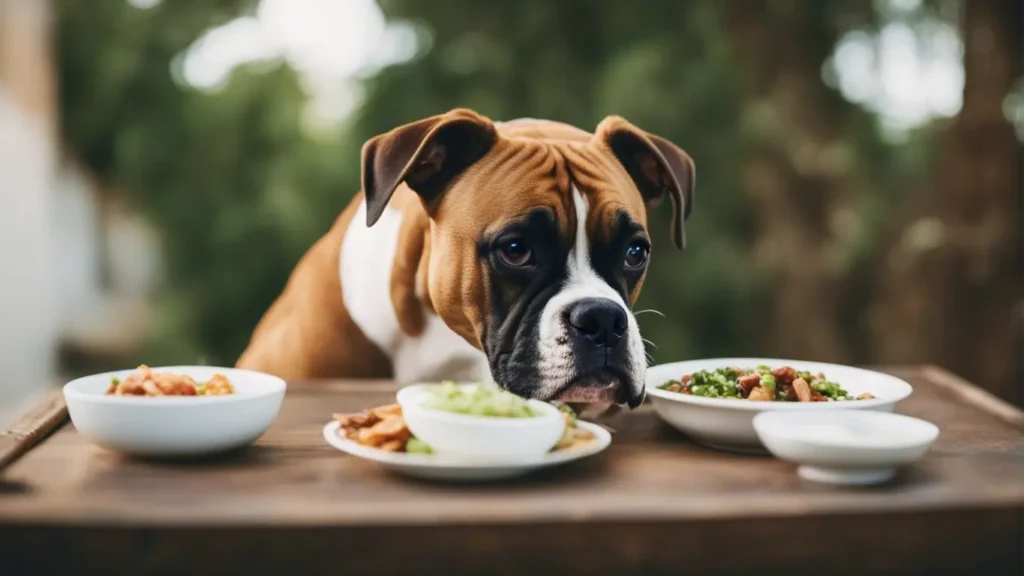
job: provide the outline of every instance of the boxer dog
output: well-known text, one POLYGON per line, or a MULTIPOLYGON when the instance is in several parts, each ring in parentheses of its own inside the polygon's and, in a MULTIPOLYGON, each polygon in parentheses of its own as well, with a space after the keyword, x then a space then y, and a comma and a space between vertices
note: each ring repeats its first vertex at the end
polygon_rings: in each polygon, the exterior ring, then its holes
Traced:
POLYGON ((489 380, 522 397, 579 404, 640 405, 644 398, 645 350, 631 307, 641 290, 650 257, 646 210, 668 197, 672 206, 671 237, 678 248, 684 245, 684 223, 693 205, 694 164, 688 155, 671 143, 612 115, 604 119, 592 134, 563 123, 531 119, 497 123, 470 110, 458 109, 394 129, 367 142, 362 149, 362 192, 299 262, 281 295, 262 318, 237 365, 293 380, 329 377, 396 379, 400 383, 443 380, 489 380))

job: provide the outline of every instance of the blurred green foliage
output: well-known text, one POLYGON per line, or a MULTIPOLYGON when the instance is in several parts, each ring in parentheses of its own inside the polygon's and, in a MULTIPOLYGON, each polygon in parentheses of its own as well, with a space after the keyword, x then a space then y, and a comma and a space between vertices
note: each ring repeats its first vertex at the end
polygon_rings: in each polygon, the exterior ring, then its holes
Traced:
MULTIPOLYGON (((351 118, 331 133, 313 136, 304 131, 301 117, 308 99, 288 64, 239 67, 221 90, 206 92, 189 87, 176 76, 182 54, 204 31, 254 10, 252 0, 168 0, 143 11, 120 0, 60 1, 58 35, 63 132, 74 155, 157 224, 166 244, 167 267, 159 327, 147 361, 233 363, 262 313, 278 295, 298 258, 330 225, 358 188, 358 151, 364 140, 398 125, 459 106, 471 107, 495 119, 545 117, 592 129, 606 114, 619 114, 643 128, 670 139, 691 154, 697 165, 696 207, 688 227, 688 248, 680 254, 671 249, 665 210, 652 215, 653 266, 637 309, 659 309, 666 317, 640 315, 643 332, 660 347, 651 351, 657 360, 757 352, 764 341, 764 310, 778 285, 770 270, 755 265, 754 246, 759 233, 755 210, 742 182, 744 161, 763 140, 785 136, 786 126, 773 126, 771 115, 751 92, 723 23, 725 3, 662 1, 645 3, 529 0, 506 2, 383 0, 387 16, 409 22, 418 28, 425 47, 412 61, 386 68, 365 81, 364 101, 351 118)), ((832 94, 840 129, 871 191, 857 206, 864 221, 879 223, 922 148, 913 144, 896 149, 882 143, 872 116, 832 94)), ((844 30, 871 23, 848 16, 861 2, 810 3, 807 56, 819 70, 844 30)), ((851 250, 848 274, 870 253, 876 229, 868 225, 851 250)), ((854 325, 861 309, 854 304, 845 316, 854 325)))

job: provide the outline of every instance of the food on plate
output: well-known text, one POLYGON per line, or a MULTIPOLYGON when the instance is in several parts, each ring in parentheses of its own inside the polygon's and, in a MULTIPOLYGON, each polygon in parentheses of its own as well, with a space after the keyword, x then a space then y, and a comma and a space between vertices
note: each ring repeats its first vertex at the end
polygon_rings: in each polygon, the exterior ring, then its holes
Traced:
MULTIPOLYGON (((355 414, 335 414, 333 418, 339 422, 338 435, 363 445, 390 452, 402 452, 422 454, 433 454, 431 447, 411 434, 405 423, 400 404, 392 404, 369 409, 355 414)), ((564 450, 577 448, 593 440, 594 436, 591 432, 578 427, 575 414, 567 407, 560 407, 566 420, 566 431, 553 450, 564 450)))
POLYGON ((565 419, 565 430, 562 436, 553 449, 554 451, 575 448, 586 444, 594 439, 594 434, 587 430, 580 428, 577 424, 577 416, 573 410, 568 406, 561 404, 559 408, 565 419))
POLYGON ((423 406, 431 409, 470 415, 506 418, 527 418, 541 416, 522 398, 499 388, 480 385, 460 386, 451 382, 446 382, 431 388, 428 398, 423 402, 423 406))
POLYGON ((817 402, 875 399, 872 394, 866 393, 853 397, 837 383, 828 381, 823 373, 813 374, 807 371, 799 371, 789 365, 773 369, 762 365, 752 370, 734 367, 726 367, 713 370, 705 370, 685 375, 678 380, 672 380, 660 385, 660 389, 678 393, 714 398, 730 398, 762 401, 817 402))
MULTIPOLYGON (((340 422, 339 435, 363 445, 381 449, 390 452, 402 452, 407 451, 408 443, 412 436, 402 416, 401 407, 397 404, 391 404, 366 410, 356 414, 335 414, 334 418, 340 422)), ((414 451, 425 452, 430 448, 420 443, 414 443, 414 451)))
POLYGON ((152 396, 206 396, 229 395, 234 393, 234 388, 228 379, 222 374, 216 374, 208 381, 198 383, 187 375, 169 373, 155 372, 146 365, 141 365, 134 372, 124 379, 112 378, 106 394, 111 395, 152 396))

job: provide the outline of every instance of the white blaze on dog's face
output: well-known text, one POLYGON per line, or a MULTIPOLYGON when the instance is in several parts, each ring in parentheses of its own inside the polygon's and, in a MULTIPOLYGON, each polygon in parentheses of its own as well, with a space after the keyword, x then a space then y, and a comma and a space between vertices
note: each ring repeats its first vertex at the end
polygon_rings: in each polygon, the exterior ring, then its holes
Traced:
MULTIPOLYGON (((587 234, 588 200, 573 186, 572 195, 576 224, 572 247, 567 256, 565 279, 560 289, 544 306, 538 326, 539 337, 536 342, 538 356, 536 397, 563 400, 568 402, 601 404, 624 403, 637 406, 644 397, 645 351, 637 323, 625 299, 628 295, 616 290, 595 268, 591 261, 592 247, 587 234)), ((606 276, 621 277, 620 285, 639 282, 646 268, 650 247, 641 226, 634 223, 625 233, 630 235, 622 261, 616 258, 603 262, 606 276)), ((623 215, 623 222, 630 224, 628 216, 623 215)))
POLYGON ((673 208, 672 238, 679 248, 683 243, 683 223, 692 206, 693 166, 688 156, 669 142, 642 131, 618 117, 605 118, 593 135, 563 124, 534 120, 497 124, 469 111, 455 111, 401 128, 370 141, 364 148, 363 171, 369 224, 373 224, 396 189, 407 187, 419 195, 430 221, 419 278, 426 302, 454 332, 485 353, 493 379, 501 386, 524 397, 582 403, 639 405, 644 398, 645 351, 635 319, 630 309, 640 292, 651 252, 645 211, 668 195, 673 208))

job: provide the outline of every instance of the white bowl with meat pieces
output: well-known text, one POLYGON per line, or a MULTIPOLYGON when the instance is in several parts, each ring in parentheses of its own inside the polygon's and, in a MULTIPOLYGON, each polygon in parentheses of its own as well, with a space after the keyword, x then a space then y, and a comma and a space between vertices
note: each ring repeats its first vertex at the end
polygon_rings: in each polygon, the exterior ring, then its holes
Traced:
POLYGON ((159 458, 175 458, 205 456, 236 449, 254 442, 268 429, 276 417, 283 401, 286 385, 282 379, 264 373, 228 368, 201 366, 171 366, 102 373, 77 379, 66 384, 63 390, 71 421, 82 436, 101 447, 135 456, 159 458))
MULTIPOLYGON (((820 412, 858 410, 892 412, 896 404, 909 396, 913 390, 907 382, 886 374, 843 365, 793 360, 758 358, 722 358, 669 363, 647 368, 646 389, 657 414, 669 424, 699 443, 713 448, 737 452, 765 453, 765 447, 754 430, 753 419, 758 413, 771 411, 801 411, 820 412), (751 387, 749 378, 734 390, 720 381, 714 382, 705 375, 689 382, 689 388, 685 387, 684 377, 731 368, 753 370, 766 366, 773 374, 762 387, 759 382, 751 387), (774 372, 787 367, 795 370, 806 385, 794 385, 782 371, 777 378, 774 372), (833 383, 850 399, 835 399, 824 394, 839 397, 833 383), (723 397, 723 392, 733 393, 736 397, 723 397), (671 390, 665 388, 670 382, 676 383, 671 390), (795 401, 779 400, 783 395, 795 401)), ((726 372, 725 381, 729 384, 733 380, 726 372)))

